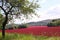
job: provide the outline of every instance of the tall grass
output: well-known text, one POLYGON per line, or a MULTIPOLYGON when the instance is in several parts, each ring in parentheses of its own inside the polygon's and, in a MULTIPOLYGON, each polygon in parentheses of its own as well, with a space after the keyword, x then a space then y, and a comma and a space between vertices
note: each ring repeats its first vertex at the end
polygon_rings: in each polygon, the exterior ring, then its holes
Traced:
POLYGON ((60 37, 52 37, 40 36, 35 36, 31 35, 19 34, 10 34, 6 33, 6 35, 4 39, 2 37, 1 32, 0 34, 0 40, 56 40, 60 40, 60 37))

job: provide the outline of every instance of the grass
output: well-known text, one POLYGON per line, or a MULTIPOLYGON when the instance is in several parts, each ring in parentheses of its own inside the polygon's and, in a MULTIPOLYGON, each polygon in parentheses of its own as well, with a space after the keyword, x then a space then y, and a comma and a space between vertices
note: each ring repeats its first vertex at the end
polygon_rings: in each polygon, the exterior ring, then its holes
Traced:
POLYGON ((60 40, 60 37, 53 37, 41 36, 35 36, 31 35, 19 34, 10 34, 6 33, 6 35, 4 39, 2 37, 1 32, 0 34, 0 40, 56 40, 60 40))

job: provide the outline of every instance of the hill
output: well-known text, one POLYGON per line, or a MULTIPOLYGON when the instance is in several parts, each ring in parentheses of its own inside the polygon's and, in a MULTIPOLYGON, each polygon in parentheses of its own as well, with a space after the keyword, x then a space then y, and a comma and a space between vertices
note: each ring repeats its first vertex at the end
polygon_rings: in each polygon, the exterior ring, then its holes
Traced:
MULTIPOLYGON (((29 26, 47 26, 48 23, 52 22, 52 20, 60 20, 60 19, 49 19, 45 20, 36 22, 33 22, 25 23, 29 26)), ((11 25, 13 24, 8 24, 7 26, 8 28, 13 26, 11 25)), ((18 26, 22 24, 14 24, 14 26, 18 26)))
POLYGON ((34 26, 45 26, 53 20, 49 19, 47 20, 46 20, 35 22, 26 23, 29 25, 34 26))
POLYGON ((32 22, 28 23, 27 24, 31 26, 48 26, 46 25, 54 20, 60 20, 60 19, 48 19, 46 20, 36 22, 32 22))

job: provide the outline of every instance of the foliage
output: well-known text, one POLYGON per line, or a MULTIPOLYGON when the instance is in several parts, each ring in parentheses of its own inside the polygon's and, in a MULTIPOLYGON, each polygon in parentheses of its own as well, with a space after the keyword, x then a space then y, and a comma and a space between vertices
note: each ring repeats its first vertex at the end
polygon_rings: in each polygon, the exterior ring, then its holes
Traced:
POLYGON ((29 35, 21 34, 22 35, 18 34, 7 34, 6 32, 6 37, 3 39, 1 35, 1 32, 0 34, 0 40, 60 40, 60 37, 52 37, 40 36, 29 35))
POLYGON ((48 23, 47 26, 57 26, 55 27, 60 26, 60 20, 52 20, 52 22, 48 23))
POLYGON ((19 25, 18 28, 27 28, 28 25, 26 24, 21 24, 23 25, 19 25))
POLYGON ((23 28, 27 28, 29 26, 26 24, 19 24, 21 25, 17 24, 13 24, 15 26, 11 26, 13 25, 11 24, 7 24, 5 28, 6 29, 16 29, 23 28))
MULTIPOLYGON (((3 10, 4 13, 3 13, 5 15, 5 14, 10 14, 8 15, 9 21, 13 19, 13 17, 22 19, 21 16, 28 18, 29 16, 32 16, 32 13, 36 15, 35 11, 36 9, 39 8, 39 5, 37 4, 37 1, 34 1, 35 0, 29 1, 29 0, 3 0, 3 2, 2 2, 3 4, 2 4, 3 6, 0 6, 1 9, 3 10), (7 7, 5 8, 5 7, 7 7), (2 9, 2 8, 4 8, 2 9), (4 1, 5 1, 5 2, 4 1), (2 8, 1 7, 2 7, 2 8), (4 10, 3 9, 4 9, 4 10), (28 17, 27 16, 28 16, 28 17)), ((1 4, 1 1, 0 1, 1 4)))
POLYGON ((4 20, 4 18, 2 14, 0 14, 0 29, 2 29, 2 24, 4 20))

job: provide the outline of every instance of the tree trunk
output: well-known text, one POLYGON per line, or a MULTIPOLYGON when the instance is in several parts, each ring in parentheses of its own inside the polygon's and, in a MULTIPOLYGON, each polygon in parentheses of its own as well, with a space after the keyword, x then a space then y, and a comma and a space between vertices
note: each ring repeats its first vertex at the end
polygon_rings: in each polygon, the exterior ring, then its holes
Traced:
POLYGON ((5 27, 8 21, 8 14, 5 14, 5 19, 2 25, 2 37, 5 38, 5 27))

